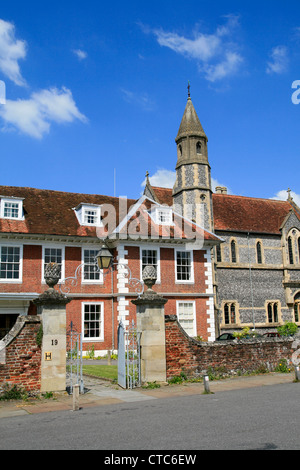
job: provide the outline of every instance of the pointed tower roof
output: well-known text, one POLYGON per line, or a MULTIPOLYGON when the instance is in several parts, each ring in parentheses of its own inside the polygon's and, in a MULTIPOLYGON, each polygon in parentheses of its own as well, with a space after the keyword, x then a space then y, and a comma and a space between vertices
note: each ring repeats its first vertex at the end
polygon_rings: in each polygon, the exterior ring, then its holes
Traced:
POLYGON ((179 129, 177 136, 175 140, 177 142, 180 138, 192 135, 201 136, 207 138, 194 107, 189 92, 187 103, 185 109, 179 129))

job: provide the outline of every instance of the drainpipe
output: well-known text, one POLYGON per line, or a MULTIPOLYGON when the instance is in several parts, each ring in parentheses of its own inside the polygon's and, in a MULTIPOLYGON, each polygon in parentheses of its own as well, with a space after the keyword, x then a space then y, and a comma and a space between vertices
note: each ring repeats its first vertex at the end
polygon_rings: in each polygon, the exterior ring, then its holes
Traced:
POLYGON ((112 268, 111 273, 111 283, 112 301, 112 354, 114 354, 114 318, 114 281, 113 276, 114 278, 114 272, 112 268))
POLYGON ((250 252, 250 235, 248 231, 248 250, 249 266, 250 284, 251 297, 252 307, 252 312, 253 326, 253 330, 255 330, 255 325, 254 308, 253 294, 252 279, 251 263, 250 252))

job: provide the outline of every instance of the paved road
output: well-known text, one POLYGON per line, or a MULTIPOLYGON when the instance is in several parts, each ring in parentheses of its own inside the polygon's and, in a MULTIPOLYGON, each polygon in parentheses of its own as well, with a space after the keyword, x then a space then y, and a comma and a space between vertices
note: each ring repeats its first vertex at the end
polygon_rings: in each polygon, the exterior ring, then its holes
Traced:
POLYGON ((272 449, 283 450, 300 450, 300 383, 287 383, 218 392, 210 395, 194 394, 162 398, 145 395, 143 399, 131 400, 101 406, 87 407, 75 412, 70 410, 56 411, 49 413, 40 413, 4 418, 0 420, 0 449, 90 449, 105 450, 101 454, 101 459, 106 455, 111 456, 113 451, 124 450, 134 455, 136 450, 167 451, 176 454, 193 450, 231 449, 236 450, 272 449))

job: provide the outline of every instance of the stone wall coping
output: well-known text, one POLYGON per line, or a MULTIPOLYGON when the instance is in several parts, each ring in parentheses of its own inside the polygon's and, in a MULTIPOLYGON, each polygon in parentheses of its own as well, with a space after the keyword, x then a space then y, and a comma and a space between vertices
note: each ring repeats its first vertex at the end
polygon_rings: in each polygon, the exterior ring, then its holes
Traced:
POLYGON ((13 327, 1 341, 0 346, 0 350, 1 350, 9 345, 18 335, 26 324, 35 323, 41 323, 41 316, 39 315, 19 315, 13 327))
POLYGON ((250 338, 238 339, 222 341, 216 341, 212 342, 200 341, 195 338, 189 336, 182 327, 178 321, 177 316, 178 315, 173 314, 169 315, 165 315, 165 322, 177 322, 178 327, 186 338, 189 341, 195 345, 204 347, 215 348, 223 347, 227 345, 229 346, 236 345, 251 344, 274 343, 287 343, 295 341, 296 337, 295 336, 285 337, 268 337, 250 338))

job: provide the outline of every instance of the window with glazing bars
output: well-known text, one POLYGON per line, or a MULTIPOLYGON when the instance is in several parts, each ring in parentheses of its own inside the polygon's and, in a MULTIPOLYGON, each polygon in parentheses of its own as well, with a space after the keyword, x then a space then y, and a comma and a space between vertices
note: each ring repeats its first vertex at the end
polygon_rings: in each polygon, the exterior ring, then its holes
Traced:
POLYGON ((177 278, 177 281, 188 281, 192 280, 192 268, 191 257, 191 253, 187 251, 177 251, 176 257, 177 265, 177 270, 176 274, 177 278))
POLYGON ((84 304, 84 339, 93 338, 103 338, 103 333, 102 304, 84 304))
POLYGON ((194 302, 178 302, 177 307, 177 314, 179 322, 182 327, 186 332, 188 335, 192 336, 195 334, 194 315, 194 302))
POLYGON ((97 210, 89 210, 85 209, 84 214, 84 223, 89 224, 96 225, 98 221, 97 210))
POLYGON ((5 202, 4 205, 4 214, 3 212, 4 217, 9 218, 19 218, 19 204, 17 203, 9 202, 5 202))
POLYGON ((142 271, 148 265, 153 265, 156 269, 156 273, 157 271, 158 266, 158 262, 157 251, 155 250, 143 249, 142 252, 142 271))
POLYGON ((0 253, 0 279, 4 279, 11 280, 20 278, 20 247, 2 246, 0 253))
POLYGON ((96 255, 98 251, 96 250, 85 249, 84 252, 84 265, 83 276, 84 280, 97 280, 97 282, 100 278, 100 272, 97 266, 96 259, 96 255))

